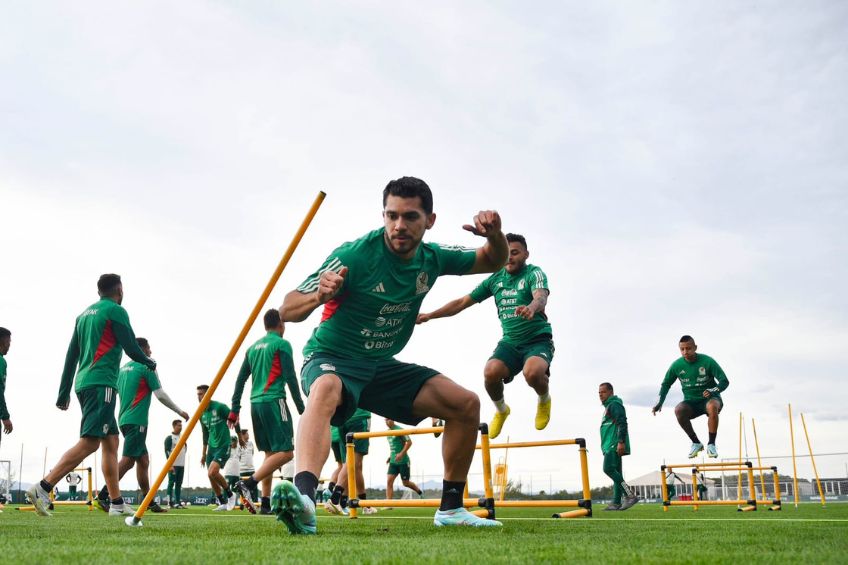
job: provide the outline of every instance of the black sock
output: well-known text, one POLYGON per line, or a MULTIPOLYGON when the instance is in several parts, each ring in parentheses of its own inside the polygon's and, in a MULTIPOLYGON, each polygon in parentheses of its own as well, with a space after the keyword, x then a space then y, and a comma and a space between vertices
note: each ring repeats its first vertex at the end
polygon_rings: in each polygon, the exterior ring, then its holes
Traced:
POLYGON ((420 488, 416 488, 415 491, 418 495, 422 495, 423 493, 423 492, 420 488))
POLYGON ((102 500, 108 500, 108 490, 107 486, 104 486, 98 494, 98 498, 102 500))
POLYGON ((690 434, 688 434, 690 439, 693 443, 701 443, 696 433, 694 431, 690 434))
POLYGON ((301 494, 305 494, 311 499, 314 504, 315 500, 315 492, 319 482, 317 477, 312 473, 307 471, 303 471, 295 475, 294 479, 294 483, 301 494))
POLYGON ((344 492, 344 487, 340 486, 341 485, 336 485, 332 493, 331 498, 331 502, 336 505, 339 505, 344 492))
POLYGON ((227 488, 224 492, 225 498, 228 499, 231 497, 232 497, 233 493, 231 489, 229 488, 227 488))
POLYGON ((709 444, 715 444, 716 436, 717 436, 717 432, 710 432, 709 435, 709 444))
POLYGON ((227 498, 223 493, 217 496, 217 497, 219 504, 226 504, 228 496, 227 498))
POLYGON ((443 489, 440 510, 450 510, 459 508, 463 506, 463 496, 465 485, 465 481, 451 481, 443 480, 443 489))
POLYGON ((256 488, 258 484, 258 480, 257 482, 252 474, 248 479, 244 480, 243 482, 245 486, 248 490, 252 490, 256 488))
POLYGON ((270 508, 270 497, 263 497, 265 496, 261 497, 261 507, 264 508, 270 508))
POLYGON ((111 504, 114 505, 120 505, 124 504, 124 500, 123 500, 122 496, 116 498, 111 500, 111 504))
POLYGON ((330 482, 327 487, 327 491, 328 490, 332 493, 336 485, 336 483, 334 482, 330 482))
POLYGON ((48 493, 52 491, 53 487, 53 485, 49 483, 45 480, 41 480, 40 483, 41 488, 48 492, 48 493))
POLYGON ((347 496, 343 496, 340 501, 340 502, 342 508, 347 508, 349 500, 347 496))

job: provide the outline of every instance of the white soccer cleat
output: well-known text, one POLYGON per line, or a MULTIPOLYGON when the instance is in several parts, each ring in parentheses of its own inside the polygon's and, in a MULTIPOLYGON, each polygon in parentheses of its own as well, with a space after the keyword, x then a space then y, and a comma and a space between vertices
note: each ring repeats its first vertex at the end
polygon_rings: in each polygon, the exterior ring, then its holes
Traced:
POLYGON ((111 504, 109 511, 109 516, 131 516, 135 514, 135 511, 129 504, 125 503, 120 505, 116 504, 111 504))
POLYGON ((231 496, 227 499, 226 508, 227 511, 233 510, 238 503, 239 496, 238 498, 238 496, 234 491, 231 496))
POLYGON ((691 445, 690 451, 688 455, 688 458, 692 459, 697 457, 700 452, 703 451, 704 447, 702 443, 696 442, 691 445))
POLYGON ((480 517, 461 507, 454 509, 442 511, 438 510, 434 517, 434 525, 438 527, 451 526, 491 527, 498 527, 503 526, 501 522, 494 520, 480 517))
POLYGON ((215 509, 214 507, 213 511, 216 512, 226 511, 231 510, 226 507, 229 506, 225 503, 226 504, 219 504, 215 509))
POLYGON ((326 500, 323 504, 325 510, 330 514, 339 515, 343 514, 343 510, 341 506, 333 503, 331 500, 326 500))
POLYGON ((49 493, 41 487, 40 483, 36 483, 30 487, 30 488, 27 492, 28 497, 32 503, 37 514, 41 516, 52 516, 48 508, 50 504, 49 493))
POLYGON ((363 514, 368 515, 373 515, 378 513, 378 509, 374 507, 362 507, 361 510, 363 514))

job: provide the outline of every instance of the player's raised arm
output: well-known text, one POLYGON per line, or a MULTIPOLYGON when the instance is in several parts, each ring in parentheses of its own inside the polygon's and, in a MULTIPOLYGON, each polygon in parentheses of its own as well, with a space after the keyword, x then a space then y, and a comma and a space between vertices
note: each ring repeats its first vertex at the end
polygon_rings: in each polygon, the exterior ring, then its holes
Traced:
POLYGON ((464 229, 487 239, 486 243, 476 250, 476 257, 473 267, 467 274, 491 273, 501 269, 506 262, 509 254, 509 247, 501 226, 501 219, 497 211, 485 210, 478 213, 473 219, 473 225, 468 224, 463 226, 464 229))
POLYGON ((312 285, 308 285, 308 281, 295 290, 287 294, 282 305, 279 310, 281 318, 284 322, 299 322, 304 320, 318 307, 329 301, 341 291, 348 271, 347 267, 343 267, 337 272, 328 269, 322 273, 312 285))
POLYGON ((429 313, 420 313, 417 317, 416 324, 421 324, 433 319, 453 316, 476 303, 469 294, 451 301, 434 311, 429 313))

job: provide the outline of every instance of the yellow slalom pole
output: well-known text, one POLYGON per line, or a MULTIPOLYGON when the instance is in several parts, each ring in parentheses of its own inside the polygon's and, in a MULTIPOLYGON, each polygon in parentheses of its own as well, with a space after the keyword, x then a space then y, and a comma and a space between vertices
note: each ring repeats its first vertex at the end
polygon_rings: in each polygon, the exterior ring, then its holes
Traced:
POLYGON ((484 495, 486 499, 494 499, 492 480, 491 458, 488 432, 488 428, 486 426, 481 433, 481 447, 483 471, 484 489, 484 495))
POLYGON ((156 480, 139 506, 134 515, 125 520, 126 525, 138 527, 142 525, 141 520, 147 508, 152 501, 170 469, 186 443, 188 438, 211 400, 219 384, 254 323, 298 245, 326 196, 324 192, 320 191, 289 246, 271 277, 217 373, 210 386, 190 420, 168 459, 159 474, 156 480))
POLYGON ((88 500, 89 510, 92 511, 94 502, 93 490, 92 477, 92 471, 91 467, 87 467, 88 475, 88 500))
POLYGON ((822 506, 825 506, 825 498, 822 487, 817 470, 810 441, 805 422, 804 414, 800 412, 803 427, 808 448, 810 455, 813 468, 821 501, 822 506))
MULTIPOLYGON (((739 414, 739 454, 738 461, 742 462, 742 440, 743 420, 743 416, 741 412, 739 414)), ((742 470, 738 471, 737 486, 737 499, 742 499, 742 470)))
POLYGON ((788 410, 790 429, 791 448, 793 467, 793 478, 794 504, 796 509, 798 508, 799 498, 798 489, 796 456, 795 450, 794 431, 791 406, 791 402, 788 406, 788 410))
POLYGON ((692 498, 694 502, 693 507, 693 511, 698 511, 698 504, 699 499, 698 490, 698 484, 697 473, 694 468, 692 471, 692 479, 691 477, 692 485, 692 498))
MULTIPOLYGON (((354 443, 351 441, 346 444, 346 461, 348 481, 347 488, 349 501, 358 498, 358 495, 356 481, 354 443)), ((349 518, 354 519, 358 518, 357 508, 349 505, 349 518)))
POLYGON ((668 502, 669 502, 667 482, 665 469, 661 467, 661 491, 663 503, 663 511, 666 512, 668 511, 668 502))
MULTIPOLYGON (((756 428, 755 421, 752 417, 752 423, 753 433, 754 437, 757 456, 757 466, 762 467, 760 452, 758 444, 758 438, 756 428)), ((766 491, 765 486, 763 469, 761 467, 760 472, 760 479, 762 498, 765 499, 766 497, 766 491)))

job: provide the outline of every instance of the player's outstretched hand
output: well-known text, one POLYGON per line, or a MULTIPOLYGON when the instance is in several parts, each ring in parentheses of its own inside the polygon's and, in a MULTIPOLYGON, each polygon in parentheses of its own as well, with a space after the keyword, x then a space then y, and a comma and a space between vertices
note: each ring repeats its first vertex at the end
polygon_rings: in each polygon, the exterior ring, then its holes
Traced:
POLYGON ((662 407, 660 406, 654 406, 652 409, 652 415, 655 415, 656 413, 661 411, 662 407))
POLYGON ((534 316, 535 312, 527 306, 518 306, 515 310, 515 314, 527 320, 532 320, 534 316))
POLYGON ((420 324, 428 322, 431 319, 430 314, 426 313, 419 313, 416 319, 416 324, 420 324))
POLYGON ((8 434, 12 433, 13 429, 13 425, 11 421, 12 420, 7 419, 2 420, 3 428, 3 433, 8 434))
POLYGON ((479 236, 486 237, 501 233, 501 219, 497 211, 490 210, 480 211, 480 212, 473 217, 473 225, 469 224, 464 225, 462 228, 479 236))
POLYGON ((348 267, 343 267, 338 273, 331 271, 325 271, 321 276, 319 281, 318 294, 319 301, 322 305, 332 299, 341 289, 348 271, 348 267))
POLYGON ((190 419, 190 415, 186 412, 184 411, 180 413, 180 416, 186 421, 188 421, 190 419))

